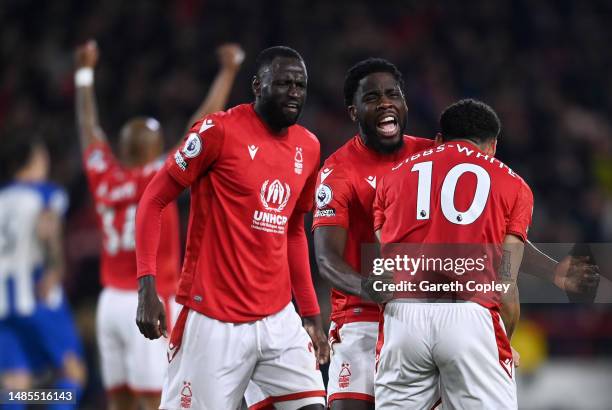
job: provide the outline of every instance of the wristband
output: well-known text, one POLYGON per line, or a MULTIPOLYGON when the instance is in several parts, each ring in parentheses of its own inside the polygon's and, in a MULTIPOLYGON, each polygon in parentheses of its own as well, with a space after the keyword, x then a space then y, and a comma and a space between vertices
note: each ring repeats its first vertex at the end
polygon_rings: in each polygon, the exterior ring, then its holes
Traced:
POLYGON ((89 67, 83 67, 76 70, 74 78, 75 86, 78 87, 84 87, 91 86, 94 81, 94 76, 93 69, 89 67))

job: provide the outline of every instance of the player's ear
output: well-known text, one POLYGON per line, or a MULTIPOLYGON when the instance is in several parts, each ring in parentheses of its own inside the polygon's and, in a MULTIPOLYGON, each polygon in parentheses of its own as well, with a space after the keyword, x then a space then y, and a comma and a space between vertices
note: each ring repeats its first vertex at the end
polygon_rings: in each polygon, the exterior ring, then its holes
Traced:
POLYGON ((352 122, 357 122, 357 115, 356 108, 354 105, 350 105, 347 110, 348 110, 348 114, 352 122))
POLYGON ((253 93, 255 97, 259 97, 261 92, 261 82, 257 75, 254 75, 252 79, 252 83, 251 84, 253 93))
POLYGON ((496 152, 497 145, 498 139, 496 138, 492 140, 491 147, 491 156, 495 156, 496 152))
POLYGON ((444 142, 443 139, 442 134, 438 132, 435 137, 435 145, 440 145, 444 142))

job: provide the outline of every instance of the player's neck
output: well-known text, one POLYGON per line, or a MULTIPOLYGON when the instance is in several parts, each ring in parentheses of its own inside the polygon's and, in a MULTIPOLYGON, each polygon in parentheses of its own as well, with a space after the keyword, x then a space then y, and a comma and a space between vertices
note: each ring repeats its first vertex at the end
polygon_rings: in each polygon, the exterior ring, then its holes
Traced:
POLYGON ((253 108, 257 116, 266 129, 268 129, 271 133, 275 134, 284 135, 287 131, 288 127, 283 127, 279 128, 273 125, 266 117, 264 111, 260 105, 256 101, 253 105, 253 108))
POLYGON ((22 169, 16 173, 14 179, 19 182, 23 182, 27 183, 32 182, 39 182, 44 180, 47 178, 35 167, 31 167, 22 168, 22 169))
POLYGON ((473 140, 463 138, 465 139, 455 139, 447 141, 444 143, 455 142, 460 142, 467 143, 474 146, 488 155, 493 155, 494 153, 489 152, 490 148, 488 143, 479 143, 473 140))
POLYGON ((385 146, 377 143, 377 140, 374 138, 370 139, 361 132, 359 132, 358 136, 362 144, 369 150, 378 155, 391 155, 396 153, 400 151, 404 145, 404 141, 403 136, 398 143, 392 146, 385 146))

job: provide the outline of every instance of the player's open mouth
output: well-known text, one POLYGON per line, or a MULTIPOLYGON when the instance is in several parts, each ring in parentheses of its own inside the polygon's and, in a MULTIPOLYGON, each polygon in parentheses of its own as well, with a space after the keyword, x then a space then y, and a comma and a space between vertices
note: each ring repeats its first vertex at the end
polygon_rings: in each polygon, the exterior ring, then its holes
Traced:
POLYGON ((295 103, 286 103, 285 105, 284 103, 284 108, 290 111, 294 112, 298 112, 299 110, 299 104, 295 103))
POLYGON ((384 137, 393 137, 397 135, 398 131, 398 121, 396 116, 387 114, 383 116, 378 120, 376 129, 379 134, 384 137))

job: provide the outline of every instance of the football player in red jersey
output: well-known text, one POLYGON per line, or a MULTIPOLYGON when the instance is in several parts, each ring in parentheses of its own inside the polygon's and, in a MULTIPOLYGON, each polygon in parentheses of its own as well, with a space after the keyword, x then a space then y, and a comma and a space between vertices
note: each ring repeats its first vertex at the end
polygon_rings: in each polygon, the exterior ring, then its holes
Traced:
MULTIPOLYGON (((442 403, 451 408, 478 408, 517 409, 513 359, 509 340, 519 315, 518 293, 516 282, 533 209, 533 196, 527 184, 505 164, 494 158, 501 125, 496 113, 484 103, 469 99, 452 104, 442 113, 440 121, 441 131, 436 140, 439 145, 408 158, 387 174, 378 187, 374 204, 374 228, 383 248, 383 257, 388 256, 385 250, 390 244, 421 244, 418 252, 412 247, 404 251, 408 257, 427 258, 431 255, 454 258, 458 264, 443 268, 438 264, 431 268, 417 268, 404 276, 414 287, 395 294, 395 299, 386 304, 378 349, 379 359, 375 385, 376 407, 382 409, 415 408, 431 408, 442 394, 442 403), (502 285, 508 286, 499 292, 473 291, 476 284, 502 285), (463 271, 465 256, 476 257, 473 266, 463 271), (446 248, 434 247, 429 244, 445 244, 446 248), (431 282, 442 286, 432 288, 431 282), (447 296, 450 303, 442 303, 447 296)), ((395 283, 400 285, 399 275, 403 268, 395 267, 395 283)))
POLYGON ((332 409, 374 409, 374 358, 378 325, 379 309, 376 303, 360 298, 361 286, 361 244, 374 242, 372 208, 377 183, 394 164, 419 151, 433 146, 434 140, 404 135, 407 111, 402 89, 402 76, 395 66, 386 60, 373 58, 362 61, 349 69, 344 86, 345 103, 352 121, 358 124, 358 133, 326 160, 319 174, 313 225, 315 246, 320 274, 333 284, 330 341, 333 346, 329 372, 328 403, 332 409))
MULTIPOLYGON (((362 264, 361 245, 374 242, 372 204, 377 183, 398 162, 435 144, 433 140, 404 135, 407 109, 402 90, 402 77, 396 67, 386 60, 372 58, 359 62, 348 70, 344 87, 345 102, 350 117, 358 126, 358 133, 326 160, 319 174, 313 225, 315 250, 320 274, 333 285, 330 342, 333 347, 329 372, 328 403, 332 409, 368 410, 374 408, 374 385, 375 351, 378 329, 378 306, 362 293, 362 277, 360 273, 362 264)), ((582 290, 594 283, 592 267, 566 258, 560 265, 532 247, 528 246, 524 270, 552 281, 564 289, 582 290)))
POLYGON ((137 322, 142 334, 154 340, 165 332, 165 312, 154 287, 159 269, 156 258, 160 235, 159 224, 163 209, 187 187, 191 188, 191 205, 188 238, 177 298, 183 307, 171 335, 168 370, 162 395, 162 408, 186 408, 235 409, 240 402, 249 382, 253 382, 266 397, 256 408, 272 404, 281 408, 323 409, 325 392, 318 364, 325 361, 328 347, 320 322, 319 309, 311 278, 303 218, 311 208, 320 156, 318 140, 311 132, 296 124, 306 97, 307 74, 303 59, 296 51, 287 47, 272 47, 260 52, 256 62, 257 70, 252 82, 255 102, 203 117, 192 127, 183 144, 156 175, 147 188, 140 204, 136 222, 138 273, 140 286, 137 322), (301 316, 301 321, 291 302, 292 287, 301 316), (302 325, 302 319, 310 332, 310 337, 302 325))
MULTIPOLYGON (((76 71, 75 75, 77 116, 85 169, 91 193, 94 197, 99 224, 103 234, 103 244, 101 260, 101 279, 104 289, 100 296, 97 311, 97 339, 100 351, 103 383, 108 395, 110 409, 132 409, 138 401, 143 408, 151 409, 158 408, 166 363, 165 356, 166 343, 162 340, 148 341, 140 335, 130 312, 135 312, 138 298, 137 293, 135 242, 135 218, 137 205, 145 188, 163 162, 163 139, 160 124, 153 118, 136 118, 127 122, 120 132, 119 159, 114 156, 98 121, 94 90, 94 69, 98 60, 98 50, 95 41, 90 41, 76 50, 76 71)), ((165 240, 160 246, 158 291, 167 302, 176 292, 180 260, 179 219, 176 204, 172 203, 164 213, 162 227, 165 240)), ((236 45, 229 44, 220 47, 218 51, 222 67, 206 98, 194 115, 193 121, 206 113, 219 110, 225 105, 235 76, 243 57, 243 51, 236 45)), ((172 304, 166 303, 169 310, 172 304)))

